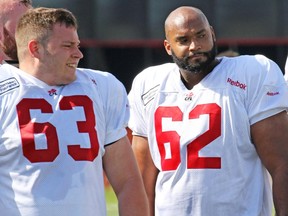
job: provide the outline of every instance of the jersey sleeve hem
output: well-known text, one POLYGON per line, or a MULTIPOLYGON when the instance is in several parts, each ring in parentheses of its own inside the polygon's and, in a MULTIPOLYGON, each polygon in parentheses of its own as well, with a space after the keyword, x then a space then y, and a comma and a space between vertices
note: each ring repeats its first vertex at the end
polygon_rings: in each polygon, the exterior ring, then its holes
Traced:
POLYGON ((105 145, 104 145, 105 147, 112 144, 118 140, 122 138, 126 135, 127 135, 127 132, 125 128, 122 128, 116 131, 113 131, 107 134, 107 138, 108 137, 105 141, 105 145))
POLYGON ((260 113, 252 118, 250 121, 251 126, 252 125, 260 121, 270 117, 279 113, 283 111, 287 111, 286 112, 288 111, 286 108, 277 108, 264 112, 260 113))

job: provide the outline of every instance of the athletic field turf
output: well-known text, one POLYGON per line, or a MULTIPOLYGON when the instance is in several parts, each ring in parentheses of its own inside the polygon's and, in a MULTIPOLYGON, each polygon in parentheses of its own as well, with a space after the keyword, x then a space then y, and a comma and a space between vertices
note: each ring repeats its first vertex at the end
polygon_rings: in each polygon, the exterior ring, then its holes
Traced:
POLYGON ((110 186, 106 186, 105 189, 106 202, 107 210, 107 216, 118 216, 118 210, 117 199, 115 194, 111 186, 109 185, 110 186))

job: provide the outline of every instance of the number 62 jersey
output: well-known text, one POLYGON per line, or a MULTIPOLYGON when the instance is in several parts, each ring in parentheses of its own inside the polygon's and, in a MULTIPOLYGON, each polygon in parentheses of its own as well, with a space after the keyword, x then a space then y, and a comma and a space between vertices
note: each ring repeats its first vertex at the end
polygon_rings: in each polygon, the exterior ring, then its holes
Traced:
POLYGON ((261 55, 230 58, 224 57, 215 69, 190 90, 185 87, 180 78, 179 68, 175 64, 171 63, 150 67, 138 74, 133 81, 132 88, 128 96, 130 105, 130 115, 129 126, 135 135, 147 137, 152 158, 159 171, 155 188, 155 215, 178 215, 215 216, 232 215, 236 216, 271 215, 271 190, 267 172, 260 160, 251 139, 250 126, 259 121, 287 109, 288 105, 288 93, 284 78, 278 66, 272 61, 261 55))
POLYGON ((22 215, 41 216, 63 215, 78 216, 106 215, 102 162, 102 157, 105 151, 104 146, 113 143, 126 135, 126 127, 129 115, 127 95, 124 86, 112 75, 108 73, 85 69, 76 69, 77 79, 68 85, 58 86, 50 86, 30 75, 12 66, 6 64, 0 66, 0 178, 0 215, 18 216, 22 215))

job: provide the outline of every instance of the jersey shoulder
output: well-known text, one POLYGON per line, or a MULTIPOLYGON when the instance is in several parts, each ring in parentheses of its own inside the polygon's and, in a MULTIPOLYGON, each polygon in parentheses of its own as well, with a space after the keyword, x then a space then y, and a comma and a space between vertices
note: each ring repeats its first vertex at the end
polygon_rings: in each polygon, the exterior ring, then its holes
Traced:
POLYGON ((17 76, 19 71, 21 70, 19 69, 14 66, 7 64, 0 64, 0 81, 4 79, 4 80, 11 77, 16 76, 17 76))
POLYGON ((222 60, 222 69, 226 71, 228 76, 237 79, 242 80, 246 82, 251 82, 255 84, 257 82, 261 83, 267 81, 267 79, 271 79, 278 82, 279 80, 281 83, 281 79, 283 79, 283 74, 281 70, 277 64, 272 60, 262 55, 243 55, 236 57, 228 58, 224 57, 222 60))
POLYGON ((89 88, 88 92, 89 91, 94 90, 102 99, 106 101, 108 97, 109 98, 113 97, 116 95, 123 97, 127 96, 127 93, 125 88, 122 82, 115 77, 112 73, 96 70, 91 69, 77 68, 77 82, 81 82, 81 86, 86 86, 86 89, 89 88))
POLYGON ((168 78, 175 70, 177 71, 179 70, 177 65, 174 63, 167 63, 163 64, 154 66, 149 66, 151 67, 146 68, 138 74, 135 77, 132 85, 139 85, 152 86, 160 84, 162 82, 168 78))
POLYGON ((108 89, 112 88, 112 89, 124 87, 121 81, 116 78, 112 73, 98 70, 82 68, 77 68, 77 72, 78 80, 86 82, 88 80, 90 80, 92 83, 100 88, 108 89))
POLYGON ((228 63, 235 66, 241 70, 243 74, 244 72, 248 73, 248 75, 252 73, 267 73, 267 72, 271 71, 273 72, 275 70, 270 70, 272 65, 273 69, 275 69, 274 68, 278 70, 279 68, 277 64, 275 62, 263 55, 258 54, 256 55, 244 55, 236 57, 228 58, 229 59, 228 63))
POLYGON ((153 66, 148 67, 143 70, 138 74, 137 74, 135 78, 141 77, 139 78, 144 79, 150 79, 158 76, 161 77, 166 74, 170 74, 168 73, 176 68, 178 68, 176 64, 174 63, 166 63, 164 64, 153 66))
POLYGON ((21 80, 20 75, 21 77, 21 71, 17 68, 8 64, 2 64, 4 65, 0 65, 0 96, 4 95, 5 94, 13 92, 19 88, 21 84, 21 80))

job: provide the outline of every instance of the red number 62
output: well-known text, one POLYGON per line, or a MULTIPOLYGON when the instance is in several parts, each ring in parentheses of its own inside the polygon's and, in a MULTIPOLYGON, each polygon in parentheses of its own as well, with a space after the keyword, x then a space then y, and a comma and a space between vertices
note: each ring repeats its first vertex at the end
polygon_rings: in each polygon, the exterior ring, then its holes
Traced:
MULTIPOLYGON (((190 111, 189 115, 189 119, 194 119, 199 118, 200 115, 205 114, 209 114, 209 126, 208 130, 189 143, 187 146, 187 169, 221 169, 221 157, 199 157, 199 151, 203 148, 208 145, 214 140, 221 135, 221 108, 217 104, 211 103, 213 104, 207 104, 197 105, 194 109, 190 111)), ((155 126, 156 138, 160 155, 161 155, 161 165, 163 171, 176 170, 179 165, 181 161, 180 150, 180 138, 179 134, 175 131, 163 131, 162 126, 162 118, 167 117, 172 118, 172 121, 183 121, 183 114, 179 107, 175 106, 176 107, 158 107, 155 113, 155 126), (165 143, 169 143, 171 151, 171 158, 166 158, 165 143)))

